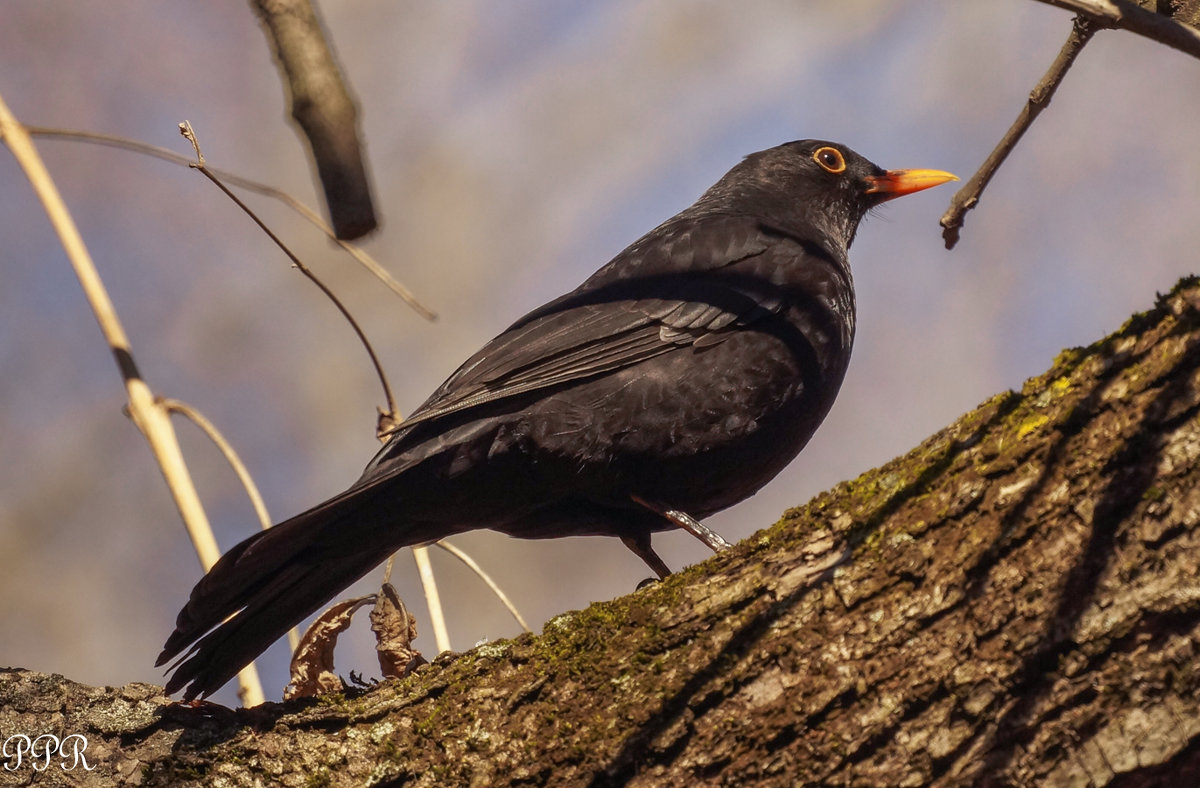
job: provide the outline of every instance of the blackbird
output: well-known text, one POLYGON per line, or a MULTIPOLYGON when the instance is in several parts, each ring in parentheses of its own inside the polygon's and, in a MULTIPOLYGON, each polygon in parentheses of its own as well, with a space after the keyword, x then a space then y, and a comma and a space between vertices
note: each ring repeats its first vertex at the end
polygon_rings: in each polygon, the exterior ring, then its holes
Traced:
POLYGON ((401 547, 426 543, 468 530, 487 528, 525 539, 597 534, 619 537, 661 576, 670 572, 650 546, 651 533, 682 526, 716 549, 726 544, 697 521, 753 495, 799 453, 831 407, 848 365, 855 326, 855 300, 847 252, 862 218, 874 205, 957 178, 936 170, 884 170, 841 144, 804 139, 748 155, 688 208, 640 238, 571 292, 525 315, 471 357, 404 422, 347 491, 232 547, 195 587, 157 661, 161 665, 191 648, 176 664, 166 689, 190 699, 214 692, 280 636, 401 547))

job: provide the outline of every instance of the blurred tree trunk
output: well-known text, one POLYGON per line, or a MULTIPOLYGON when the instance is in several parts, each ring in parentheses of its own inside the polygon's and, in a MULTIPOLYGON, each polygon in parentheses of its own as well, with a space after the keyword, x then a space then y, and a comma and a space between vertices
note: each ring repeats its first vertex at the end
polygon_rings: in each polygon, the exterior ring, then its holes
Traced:
MULTIPOLYGON (((148 684, 98 690, 26 671, 0 672, 0 732, 84 734, 93 771, 63 771, 56 757, 36 784, 243 785, 647 785, 1200 785, 1200 286, 1189 280, 1106 340, 1061 354, 1050 371, 1015 392, 998 395, 907 454, 788 513, 775 526, 660 585, 550 621, 541 636, 491 643, 362 694, 237 711, 171 706, 148 684)), ((0 770, 0 781, 34 777, 28 761, 15 771, 0 770)))

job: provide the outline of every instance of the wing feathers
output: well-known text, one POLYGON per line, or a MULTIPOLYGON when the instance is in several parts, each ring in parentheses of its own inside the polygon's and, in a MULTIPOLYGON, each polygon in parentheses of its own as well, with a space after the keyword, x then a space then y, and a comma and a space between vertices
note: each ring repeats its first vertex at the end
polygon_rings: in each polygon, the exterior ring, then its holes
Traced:
MULTIPOLYGON (((744 265, 766 255, 784 239, 746 216, 715 216, 665 224, 631 246, 574 291, 524 317, 474 355, 398 428, 402 433, 417 424, 501 400, 559 386, 636 364, 683 346, 706 347, 721 341, 723 329, 753 321, 782 307, 778 294, 756 293, 737 278, 724 275, 731 266, 744 265)), ((373 462, 371 468, 396 448, 389 444, 373 462)))

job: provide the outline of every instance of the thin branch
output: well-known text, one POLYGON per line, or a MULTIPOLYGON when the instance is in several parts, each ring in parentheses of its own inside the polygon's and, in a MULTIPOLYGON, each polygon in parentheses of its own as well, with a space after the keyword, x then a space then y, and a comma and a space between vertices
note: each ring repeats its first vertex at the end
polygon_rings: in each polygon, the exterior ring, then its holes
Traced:
POLYGON ((1037 0, 1048 5, 1074 12, 1087 18, 1097 27, 1119 28, 1150 39, 1200 59, 1200 31, 1191 25, 1164 14, 1153 12, 1127 0, 1037 0))
POLYGON ((965 220, 965 214, 976 206, 984 189, 1036 118, 1049 103, 1062 80, 1080 52, 1097 29, 1091 21, 1083 17, 1075 17, 1070 35, 1047 72, 1032 92, 1017 118, 978 170, 952 198, 949 208, 940 220, 947 250, 953 248, 959 239, 959 232, 965 220))
MULTIPOLYGON (((278 200, 303 217, 372 273, 422 317, 431 321, 437 320, 437 314, 419 301, 415 295, 363 249, 351 242, 339 239, 332 228, 312 209, 286 192, 254 180, 214 167, 209 170, 228 184, 278 200)), ((128 138, 96 132, 35 126, 26 126, 27 131, 34 136, 80 141, 112 147, 148 155, 178 165, 190 167, 194 160, 164 148, 128 138)))
MULTIPOLYGON (((5 141, 30 182, 61 242, 96 318, 102 333, 112 352, 125 385, 128 399, 128 414, 147 440, 169 488, 204 570, 208 571, 220 557, 220 552, 181 451, 166 408, 159 403, 138 371, 127 336, 76 225, 28 134, 0 97, 0 138, 5 141)), ((263 702, 263 694, 256 670, 252 663, 239 673, 240 696, 244 705, 256 705, 263 702)))
POLYGON ((313 6, 308 0, 251 0, 251 5, 259 16, 283 77, 292 116, 304 134, 324 188, 327 207, 339 238, 357 238, 374 230, 377 225, 358 132, 357 111, 313 6))
POLYGON ((450 642, 439 594, 431 563, 429 557, 428 546, 420 545, 411 548, 425 594, 438 651, 443 652, 450 650, 450 642))
POLYGON ((490 589, 497 598, 501 601, 525 632, 531 632, 530 628, 515 606, 498 585, 480 566, 470 555, 450 543, 443 541, 439 541, 433 544, 459 559, 479 577, 490 589))
POLYGON ((367 352, 382 386, 387 406, 387 411, 380 410, 377 434, 383 434, 391 430, 398 419, 394 399, 383 368, 365 334, 349 311, 329 288, 309 269, 300 260, 265 223, 218 178, 206 165, 193 130, 189 122, 185 121, 179 125, 181 133, 193 146, 198 160, 190 165, 204 175, 217 186, 260 227, 263 232, 280 248, 298 270, 324 293, 349 323, 367 352))

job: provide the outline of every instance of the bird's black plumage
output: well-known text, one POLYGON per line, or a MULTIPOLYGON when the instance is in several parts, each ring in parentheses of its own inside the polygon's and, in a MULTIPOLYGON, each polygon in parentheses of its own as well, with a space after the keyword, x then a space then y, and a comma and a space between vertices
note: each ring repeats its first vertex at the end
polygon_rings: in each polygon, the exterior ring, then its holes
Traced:
POLYGON ((635 242, 575 290, 526 315, 469 359, 400 427, 350 490, 233 547, 196 586, 158 660, 161 665, 191 647, 166 686, 190 698, 213 692, 282 634, 400 547, 427 542, 467 530, 486 527, 526 539, 590 534, 619 536, 655 565, 648 534, 675 526, 662 513, 673 509, 699 519, 747 498, 775 476, 803 448, 832 405, 849 361, 855 323, 854 294, 847 252, 864 213, 883 200, 951 179, 934 171, 885 171, 840 144, 808 140, 783 145, 747 156, 690 207, 635 242))

